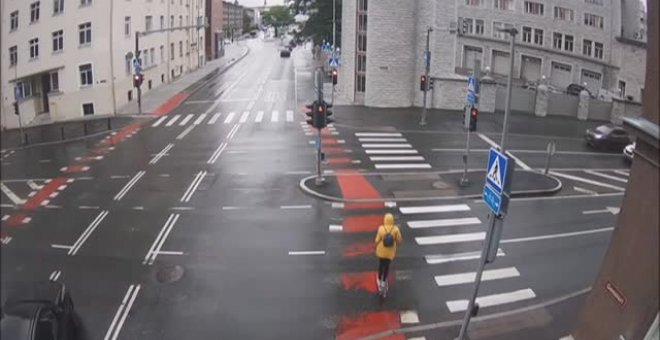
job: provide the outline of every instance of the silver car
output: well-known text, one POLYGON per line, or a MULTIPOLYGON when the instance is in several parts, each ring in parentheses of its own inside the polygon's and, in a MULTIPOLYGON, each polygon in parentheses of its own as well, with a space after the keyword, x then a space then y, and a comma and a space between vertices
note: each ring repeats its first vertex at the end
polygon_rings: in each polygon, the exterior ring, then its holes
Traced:
POLYGON ((634 155, 634 154, 636 143, 634 142, 625 147, 623 150, 623 154, 626 160, 630 162, 632 162, 634 155))

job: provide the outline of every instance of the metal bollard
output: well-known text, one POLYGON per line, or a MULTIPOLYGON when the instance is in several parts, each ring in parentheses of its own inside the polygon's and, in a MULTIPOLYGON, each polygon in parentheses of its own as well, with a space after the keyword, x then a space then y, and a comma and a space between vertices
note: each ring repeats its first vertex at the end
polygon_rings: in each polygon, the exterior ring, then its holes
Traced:
POLYGON ((87 126, 86 122, 83 122, 84 132, 84 136, 87 136, 87 126))
POLYGON ((61 127, 60 129, 61 133, 61 140, 64 140, 65 139, 64 128, 65 127, 61 127))
POLYGON ((107 118, 107 130, 111 130, 111 118, 107 118))
POLYGON ((555 154, 556 150, 556 146, 554 141, 550 141, 552 142, 548 143, 547 150, 547 155, 545 169, 543 173, 547 175, 549 173, 549 169, 551 164, 551 159, 554 154, 555 154))

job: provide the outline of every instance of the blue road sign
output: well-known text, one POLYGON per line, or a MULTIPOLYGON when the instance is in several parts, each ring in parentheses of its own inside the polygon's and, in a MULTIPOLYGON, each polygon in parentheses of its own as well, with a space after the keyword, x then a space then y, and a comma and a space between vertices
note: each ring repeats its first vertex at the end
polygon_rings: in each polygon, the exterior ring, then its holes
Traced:
POLYGON ((478 91, 478 83, 476 78, 474 75, 470 75, 468 79, 468 86, 466 100, 469 105, 473 105, 477 103, 477 98, 476 94, 478 91))
POLYGON ((424 54, 424 62, 426 67, 430 67, 431 53, 430 51, 425 51, 424 54))
POLYGON ((133 64, 136 75, 137 74, 141 73, 142 69, 142 63, 140 58, 134 58, 133 60, 133 64))
POLYGON ((501 213, 502 203, 502 199, 505 198, 498 193, 492 188, 487 184, 485 184, 483 192, 483 199, 486 204, 491 210, 495 215, 499 215, 501 213))
POLYGON ((339 61, 337 57, 333 58, 334 57, 330 57, 328 62, 330 67, 338 67, 339 65, 339 61))
POLYGON ((489 158, 487 167, 486 178, 486 183, 492 187, 498 194, 501 194, 505 185, 506 180, 505 175, 507 174, 508 158, 497 150, 491 147, 489 154, 489 158))

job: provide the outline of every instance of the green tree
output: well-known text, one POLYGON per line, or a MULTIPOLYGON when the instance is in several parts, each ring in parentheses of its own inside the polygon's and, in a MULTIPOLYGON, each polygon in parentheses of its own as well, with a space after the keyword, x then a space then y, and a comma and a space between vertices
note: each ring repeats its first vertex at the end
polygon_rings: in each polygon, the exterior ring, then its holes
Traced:
POLYGON ((341 12, 342 0, 290 0, 289 5, 295 14, 308 14, 308 19, 305 23, 300 35, 303 38, 311 38, 315 44, 319 44, 324 40, 332 42, 332 32, 333 1, 336 1, 335 5, 336 33, 336 40, 337 47, 341 47, 341 12))
POLYGON ((293 17, 288 6, 273 6, 263 13, 262 20, 266 25, 270 25, 276 27, 280 27, 288 25, 293 23, 293 17))

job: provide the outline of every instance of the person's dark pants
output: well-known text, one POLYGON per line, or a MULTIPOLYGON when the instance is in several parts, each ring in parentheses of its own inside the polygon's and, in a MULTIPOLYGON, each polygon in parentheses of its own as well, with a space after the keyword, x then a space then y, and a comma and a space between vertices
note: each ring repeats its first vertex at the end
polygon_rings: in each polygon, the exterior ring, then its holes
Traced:
POLYGON ((381 281, 385 281, 387 279, 389 268, 391 261, 390 259, 380 258, 379 257, 378 277, 381 281))

